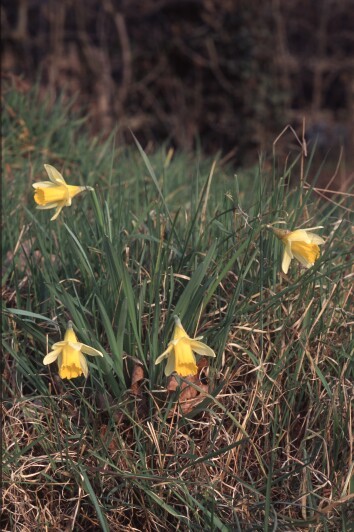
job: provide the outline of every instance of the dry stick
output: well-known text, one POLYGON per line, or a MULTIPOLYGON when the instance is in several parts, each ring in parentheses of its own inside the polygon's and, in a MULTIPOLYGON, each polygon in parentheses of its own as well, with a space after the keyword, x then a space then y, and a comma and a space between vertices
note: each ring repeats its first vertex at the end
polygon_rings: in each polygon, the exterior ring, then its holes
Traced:
MULTIPOLYGON (((301 187, 300 192, 300 206, 302 206, 302 195, 304 179, 304 158, 307 157, 307 146, 305 138, 305 117, 303 117, 302 130, 302 142, 299 138, 296 132, 293 127, 289 124, 285 127, 273 142, 273 158, 275 158, 275 147, 277 143, 280 139, 285 133, 289 128, 295 137, 301 148, 300 174, 300 183, 301 187)), ((307 220, 309 218, 306 206, 305 216, 307 220)))
POLYGON ((298 142, 300 146, 304 152, 305 156, 307 156, 307 147, 305 142, 305 146, 304 147, 293 127, 289 124, 284 127, 284 128, 281 132, 273 142, 273 156, 275 156, 275 146, 276 144, 288 129, 290 129, 293 134, 298 142))
MULTIPOLYGON (((347 207, 342 204, 335 201, 330 198, 324 193, 320 191, 322 189, 312 188, 313 191, 321 197, 327 201, 331 203, 348 212, 354 212, 354 210, 347 207)), ((305 188, 311 188, 310 185, 305 185, 305 188)), ((328 193, 328 191, 325 192, 328 193)))
MULTIPOLYGON (((323 193, 336 195, 350 197, 350 198, 354 197, 354 193, 344 192, 330 189, 326 188, 322 189, 324 188, 313 187, 313 191, 316 192, 323 192, 323 193)), ((304 187, 307 189, 311 188, 311 186, 309 183, 305 182, 304 187)), ((349 179, 348 182, 349 184, 349 179)))
MULTIPOLYGON (((305 137, 305 117, 303 117, 302 126, 302 146, 300 168, 300 208, 302 205, 303 199, 304 177, 304 157, 307 157, 307 147, 305 137)), ((308 221, 309 217, 308 209, 306 204, 304 207, 305 220, 308 221)))

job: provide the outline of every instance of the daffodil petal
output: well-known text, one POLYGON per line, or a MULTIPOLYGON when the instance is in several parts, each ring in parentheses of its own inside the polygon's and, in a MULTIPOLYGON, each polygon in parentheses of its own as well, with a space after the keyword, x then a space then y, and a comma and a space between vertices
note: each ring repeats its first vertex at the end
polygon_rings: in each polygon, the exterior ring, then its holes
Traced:
POLYGON ((75 332, 73 328, 73 324, 70 320, 68 323, 67 329, 65 334, 64 339, 67 342, 71 342, 75 344, 80 344, 81 346, 81 343, 77 341, 77 338, 75 332))
POLYGON ((38 205, 37 204, 36 209, 41 210, 45 210, 55 208, 59 205, 58 204, 57 202, 52 202, 54 203, 49 203, 45 205, 38 205))
POLYGON ((44 181, 40 182, 37 182, 33 184, 32 183, 32 187, 36 189, 39 188, 49 188, 58 186, 54 183, 50 181, 44 181))
POLYGON ((289 266, 291 261, 293 257, 290 246, 288 245, 286 245, 284 249, 282 261, 282 269, 285 274, 289 273, 288 272, 289 266))
POLYGON ((46 205, 50 203, 55 203, 65 205, 70 193, 69 187, 65 185, 54 185, 50 187, 38 187, 35 189, 34 200, 38 205, 46 205))
POLYGON ((51 221, 52 221, 56 220, 64 206, 61 202, 57 207, 54 215, 51 219, 51 221))
POLYGON ((55 349, 61 348, 61 349, 68 343, 65 341, 61 341, 54 343, 52 346, 52 350, 57 350, 55 349))
POLYGON ((58 185, 66 184, 66 183, 63 177, 59 171, 54 167, 50 165, 46 164, 44 164, 45 169, 51 182, 52 182, 58 185))
POLYGON ((61 352, 61 349, 57 349, 52 351, 45 356, 43 360, 43 364, 46 365, 50 364, 56 360, 61 352))
POLYGON ((156 365, 158 364, 167 357, 168 357, 172 350, 173 350, 174 346, 175 345, 171 342, 170 342, 167 349, 156 359, 155 364, 156 365))
POLYGON ((215 357, 216 355, 214 351, 208 346, 206 344, 195 339, 190 340, 190 345, 193 351, 200 355, 204 356, 215 357))
MULTIPOLYGON (((167 363, 164 370, 165 376, 170 376, 175 370, 175 354, 172 352, 169 357, 167 361, 167 363)), ((155 363, 156 365, 156 362, 155 363)))
POLYGON ((103 353, 98 350, 92 347, 85 344, 80 344, 81 346, 81 352, 87 355, 92 356, 98 356, 103 357, 103 353))
POLYGON ((191 343, 193 339, 182 337, 174 349, 175 360, 174 369, 180 376, 196 375, 198 371, 195 356, 192 349, 191 343))
POLYGON ((307 231, 303 229, 298 229, 296 230, 291 232, 286 236, 284 240, 287 242, 292 242, 296 241, 308 243, 311 243, 310 237, 308 235, 307 231))
POLYGON ((304 267, 309 268, 313 266, 314 264, 314 262, 311 262, 302 255, 298 253, 294 252, 294 256, 304 267))
POLYGON ((324 244, 325 242, 325 240, 321 237, 318 235, 314 233, 311 233, 307 232, 308 235, 310 239, 311 243, 313 243, 319 245, 324 244))
POLYGON ((183 337, 189 338, 188 334, 187 333, 183 327, 179 317, 176 316, 174 317, 175 321, 175 326, 173 338, 174 340, 178 340, 181 338, 185 338, 183 337))
POLYGON ((79 357, 81 368, 84 374, 85 378, 89 377, 88 376, 88 367, 87 362, 83 354, 80 351, 79 357))
POLYGON ((59 366, 59 374, 62 379, 71 379, 76 378, 82 375, 83 371, 81 365, 80 358, 81 352, 73 348, 71 344, 67 341, 65 346, 62 351, 62 356, 61 363, 59 366))
POLYGON ((314 243, 310 243, 310 244, 302 242, 297 241, 292 243, 292 252, 295 258, 303 265, 308 268, 312 266, 317 259, 319 258, 320 254, 320 250, 318 245, 314 243))
POLYGON ((75 350, 78 351, 82 350, 81 349, 82 344, 78 342, 76 342, 68 341, 67 344, 69 346, 75 350))
POLYGON ((316 226, 314 227, 306 228, 306 230, 307 232, 315 230, 324 228, 324 226, 316 226))

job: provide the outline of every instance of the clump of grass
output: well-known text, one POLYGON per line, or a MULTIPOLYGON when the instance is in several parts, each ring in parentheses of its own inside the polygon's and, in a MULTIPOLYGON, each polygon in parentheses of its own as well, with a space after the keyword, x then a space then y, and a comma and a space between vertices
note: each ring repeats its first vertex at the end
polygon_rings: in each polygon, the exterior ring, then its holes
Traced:
POLYGON ((352 431, 353 353, 351 294, 352 290, 351 229, 349 195, 325 201, 312 188, 288 187, 292 166, 265 176, 261 167, 250 176, 240 170, 238 176, 213 160, 169 153, 167 146, 147 155, 137 141, 136 149, 115 146, 114 137, 105 140, 86 137, 82 123, 60 102, 53 108, 38 107, 36 93, 22 94, 10 89, 5 95, 3 266, 4 334, 3 386, 4 530, 43 528, 81 530, 256 530, 350 529, 353 499, 352 431), (169 396, 162 368, 153 363, 170 341, 174 313, 179 315, 191 336, 201 334, 218 355, 205 372, 202 400, 186 412, 180 403, 181 389, 169 396), (289 227, 323 225, 327 240, 322 256, 312 269, 302 271, 293 263, 287 277, 280 273, 280 245, 263 228, 276 220, 284 220, 289 227), (50 223, 48 213, 35 211, 31 183, 42 178, 44 161, 96 190, 62 212, 59 221, 50 223), (42 360, 51 345, 62 337, 67 319, 72 319, 81 341, 103 351, 104 359, 91 361, 88 380, 60 381, 55 367, 43 367, 42 360), (137 363, 143 368, 139 386, 132 392, 132 376, 137 363))

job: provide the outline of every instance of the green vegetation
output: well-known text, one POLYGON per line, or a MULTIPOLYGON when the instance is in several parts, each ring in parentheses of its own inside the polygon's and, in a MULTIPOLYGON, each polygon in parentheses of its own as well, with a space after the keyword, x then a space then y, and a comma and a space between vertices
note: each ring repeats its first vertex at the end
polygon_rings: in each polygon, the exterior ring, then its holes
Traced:
POLYGON ((202 157, 169 152, 167 146, 146 154, 138 143, 130 148, 118 145, 113 134, 109 139, 90 138, 85 132, 85 124, 60 100, 54 107, 39 100, 36 91, 24 94, 9 88, 4 96, 3 193, 3 400, 3 530, 190 530, 194 531, 297 530, 349 530, 353 512, 352 418, 350 405, 353 395, 352 276, 349 194, 324 198, 305 186, 312 156, 307 158, 301 187, 295 171, 299 155, 280 170, 275 161, 270 175, 259 169, 234 175, 234 170, 202 157), (201 335, 216 353, 199 384, 193 384, 194 402, 182 404, 180 388, 168 394, 162 365, 153 364, 170 341, 175 313, 191 336, 201 335), (320 232, 326 239, 321 258, 308 270, 300 269, 294 260, 286 277, 280 271, 282 245, 263 227, 277 221, 286 221, 282 228, 325 226, 320 232), (45 367, 41 362, 53 343, 62 339, 68 319, 72 320, 79 340, 104 352, 104 359, 89 358, 89 379, 60 380, 55 364, 45 367), (47 179, 43 163, 53 164, 70 183, 93 186, 95 191, 82 194, 51 223, 52 211, 36 211, 31 183, 47 179), (133 382, 138 367, 141 378, 133 382))

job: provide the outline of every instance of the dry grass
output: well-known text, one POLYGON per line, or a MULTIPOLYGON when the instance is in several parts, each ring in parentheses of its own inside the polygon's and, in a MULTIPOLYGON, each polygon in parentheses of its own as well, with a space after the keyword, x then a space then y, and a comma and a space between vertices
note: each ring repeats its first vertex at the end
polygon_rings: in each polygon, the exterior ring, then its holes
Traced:
MULTIPOLYGON (((128 393, 122 402, 97 410, 94 390, 82 390, 82 400, 92 404, 84 412, 70 390, 59 396, 19 397, 3 405, 3 444, 8 462, 2 471, 5 484, 3 495, 5 523, 2 530, 97 530, 102 528, 80 471, 85 471, 103 510, 109 530, 166 530, 166 515, 159 506, 169 506, 177 515, 169 515, 170 527, 198 530, 198 517, 187 506, 188 499, 209 501, 208 511, 217 510, 217 518, 241 530, 254 529, 251 524, 262 523, 267 497, 276 502, 272 506, 282 530, 322 530, 325 521, 328 530, 339 530, 339 515, 347 515, 348 523, 353 510, 353 496, 347 495, 351 477, 353 449, 351 407, 354 386, 347 376, 350 358, 341 366, 338 376, 327 379, 331 397, 321 383, 315 369, 339 364, 333 357, 333 346, 339 346, 346 340, 337 305, 329 300, 321 307, 331 314, 329 328, 302 348, 302 360, 287 356, 288 345, 296 346, 304 343, 302 328, 304 313, 293 317, 293 326, 280 335, 281 325, 278 319, 260 330, 247 320, 231 329, 220 370, 214 375, 211 390, 219 385, 219 393, 210 395, 192 414, 192 419, 186 418, 175 403, 165 403, 161 400, 166 394, 143 387, 137 398, 128 393), (333 454, 340 455, 341 470, 333 465, 333 454), (303 386, 311 386, 312 392, 306 396, 303 386), (252 352, 259 365, 250 360, 248 351, 252 352), (343 433, 333 439, 339 425, 343 433), (272 483, 267 493, 269 478, 272 483)), ((298 300, 294 296, 286 305, 296 306, 298 300)))

